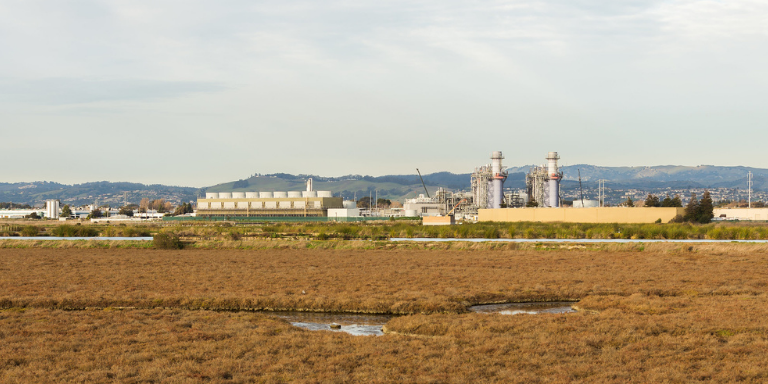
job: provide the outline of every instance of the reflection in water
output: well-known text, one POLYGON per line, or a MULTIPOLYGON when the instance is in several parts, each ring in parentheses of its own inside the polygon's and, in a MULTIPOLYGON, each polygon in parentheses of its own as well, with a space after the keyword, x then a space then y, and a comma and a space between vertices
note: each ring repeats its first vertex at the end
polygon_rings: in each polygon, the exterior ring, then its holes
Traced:
POLYGON ((274 312, 272 315, 289 321, 292 325, 310 330, 322 330, 338 332, 344 332, 352 335, 361 336, 368 336, 372 335, 379 336, 384 334, 381 328, 394 316, 386 315, 354 314, 342 313, 323 313, 301 312, 274 312), (332 329, 330 324, 337 324, 341 325, 340 329, 332 329))
POLYGON ((470 310, 477 313, 497 313, 505 315, 530 314, 559 313, 569 313, 576 312, 571 308, 572 302, 551 302, 543 303, 539 302, 537 303, 512 303, 500 304, 478 305, 470 307, 470 310))

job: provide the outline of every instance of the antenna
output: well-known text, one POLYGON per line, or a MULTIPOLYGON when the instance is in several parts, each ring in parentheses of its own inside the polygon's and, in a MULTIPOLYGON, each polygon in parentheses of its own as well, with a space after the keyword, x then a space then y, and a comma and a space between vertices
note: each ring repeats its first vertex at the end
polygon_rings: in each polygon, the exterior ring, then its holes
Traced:
POLYGON ((580 169, 578 169, 578 173, 580 189, 580 196, 582 204, 582 208, 584 208, 584 204, 583 191, 582 182, 580 174, 580 169))

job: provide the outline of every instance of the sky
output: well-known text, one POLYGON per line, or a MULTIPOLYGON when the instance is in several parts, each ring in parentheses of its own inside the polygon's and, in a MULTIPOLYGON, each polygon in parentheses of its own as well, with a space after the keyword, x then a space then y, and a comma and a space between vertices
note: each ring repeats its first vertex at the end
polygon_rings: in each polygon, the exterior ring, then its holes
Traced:
POLYGON ((308 1, 172 0, 70 1, 0 0, 0 164, 0 182, 41 181, 72 183, 106 180, 203 187, 247 177, 255 173, 317 174, 323 176, 404 174, 446 171, 464 174, 489 161, 491 151, 501 150, 509 167, 544 163, 548 151, 559 151, 562 163, 609 166, 694 165, 704 164, 768 168, 765 152, 768 135, 768 2, 761 0, 682 0, 678 1, 596 0, 487 1, 425 0, 392 1, 342 0, 308 1))

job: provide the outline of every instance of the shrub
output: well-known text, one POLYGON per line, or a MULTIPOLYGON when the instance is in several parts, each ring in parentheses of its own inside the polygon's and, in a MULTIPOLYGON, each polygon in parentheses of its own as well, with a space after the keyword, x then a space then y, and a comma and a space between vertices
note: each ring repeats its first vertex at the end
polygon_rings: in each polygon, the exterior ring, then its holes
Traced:
POLYGON ((59 237, 94 237, 98 235, 98 231, 96 229, 85 226, 80 226, 78 222, 78 226, 65 225, 61 225, 53 229, 52 232, 53 235, 59 237))
POLYGON ((159 233, 153 236, 153 243, 156 249, 182 249, 183 245, 178 236, 171 234, 163 233, 159 233))
POLYGON ((37 236, 39 231, 37 227, 33 226, 25 226, 21 231, 21 235, 28 237, 33 237, 37 236))

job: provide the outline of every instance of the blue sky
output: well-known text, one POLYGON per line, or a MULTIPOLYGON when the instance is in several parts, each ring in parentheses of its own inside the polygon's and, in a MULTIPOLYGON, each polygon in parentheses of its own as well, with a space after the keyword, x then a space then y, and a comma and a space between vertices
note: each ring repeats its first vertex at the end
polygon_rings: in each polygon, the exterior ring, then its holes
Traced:
POLYGON ((543 162, 548 151, 560 151, 563 163, 614 166, 677 164, 741 165, 768 168, 765 144, 768 138, 768 2, 749 0, 717 1, 417 1, 66 1, 0 0, 0 160, 5 165, 0 182, 46 180, 70 183, 101 180, 204 186, 245 177, 255 172, 313 173, 323 175, 412 173, 416 167, 427 173, 439 171, 466 172, 486 163, 492 150, 502 150, 510 167, 543 162))

